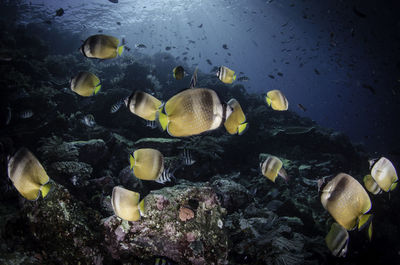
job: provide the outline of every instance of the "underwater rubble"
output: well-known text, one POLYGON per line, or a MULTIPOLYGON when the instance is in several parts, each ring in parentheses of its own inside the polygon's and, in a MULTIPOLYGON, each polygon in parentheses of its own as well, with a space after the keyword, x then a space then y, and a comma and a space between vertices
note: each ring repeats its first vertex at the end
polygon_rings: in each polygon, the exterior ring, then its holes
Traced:
MULTIPOLYGON (((124 108, 112 115, 109 107, 135 89, 142 89, 161 98, 168 98, 175 89, 166 82, 167 77, 154 75, 155 62, 162 54, 137 60, 127 56, 116 63, 95 64, 91 61, 77 60, 79 53, 51 55, 42 40, 33 38, 28 47, 20 46, 10 66, 0 63, 0 73, 8 76, 0 81, 6 93, 1 99, 4 106, 10 105, 14 113, 29 107, 37 114, 27 121, 14 120, 5 128, 1 128, 0 151, 1 156, 0 263, 11 264, 154 264, 154 257, 164 257, 177 264, 346 264, 331 256, 323 240, 333 220, 320 204, 317 182, 321 177, 347 172, 360 180, 368 170, 368 154, 341 133, 322 128, 309 119, 300 117, 293 112, 278 113, 268 109, 263 98, 246 93, 242 85, 228 86, 215 81, 215 76, 199 73, 199 84, 217 90, 222 99, 228 100, 233 97, 240 100, 251 128, 242 136, 232 136, 221 130, 185 138, 172 138, 156 129, 150 128, 124 108), (26 146, 36 154, 52 180, 52 188, 47 197, 32 201, 24 200, 11 185, 7 177, 6 153, 20 146, 26 146), (173 166, 184 150, 190 150, 196 161, 193 165, 180 168, 175 172, 175 180, 164 185, 135 178, 129 166, 129 156, 134 150, 145 147, 158 149, 165 155, 168 165, 173 166), (145 216, 137 222, 124 221, 113 214, 110 195, 113 187, 118 185, 139 192, 145 203, 145 216), (74 66, 77 71, 90 69, 107 79, 95 99, 82 99, 60 85, 74 66), (282 180, 273 183, 261 175, 259 163, 271 154, 280 158, 290 178, 287 183, 282 180), (96 125, 88 128, 81 120, 89 112, 96 118, 96 125)), ((397 234, 396 217, 389 220, 379 219, 377 242, 397 234)), ((352 262, 366 253, 366 242, 356 238, 352 248, 358 251, 349 257, 352 262)), ((375 203, 383 208, 377 212, 377 220, 390 210, 387 198, 376 198, 375 203)), ((28 28, 18 28, 16 38, 28 39, 28 28)), ((1 42, 1 48, 22 42, 9 37, 1 42)), ((392 198, 389 204, 399 206, 399 199, 392 198)), ((169 67, 179 64, 171 59, 169 67)))

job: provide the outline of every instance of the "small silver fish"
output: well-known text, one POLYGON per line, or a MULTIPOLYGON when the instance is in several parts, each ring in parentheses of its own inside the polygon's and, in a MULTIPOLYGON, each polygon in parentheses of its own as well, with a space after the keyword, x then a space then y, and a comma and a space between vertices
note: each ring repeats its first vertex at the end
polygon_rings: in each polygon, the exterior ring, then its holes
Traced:
POLYGON ((94 116, 91 114, 87 114, 89 115, 84 116, 82 120, 82 123, 90 127, 92 127, 96 125, 96 123, 94 119, 94 116))
POLYGON ((124 103, 124 100, 122 99, 120 100, 113 105, 111 106, 110 113, 116 113, 121 107, 124 103))
POLYGON ((192 158, 192 156, 189 150, 185 149, 184 148, 182 156, 183 164, 187 166, 193 165, 196 161, 192 158))
POLYGON ((152 128, 150 129, 154 129, 157 128, 157 124, 156 121, 151 121, 147 120, 146 122, 146 126, 152 128))
POLYGON ((168 168, 164 170, 159 178, 154 181, 161 184, 165 184, 163 183, 167 182, 171 181, 171 178, 174 178, 173 173, 169 171, 171 170, 168 168))
POLYGON ((32 110, 28 109, 30 110, 25 110, 20 113, 20 118, 25 119, 31 118, 33 115, 34 114, 32 110))

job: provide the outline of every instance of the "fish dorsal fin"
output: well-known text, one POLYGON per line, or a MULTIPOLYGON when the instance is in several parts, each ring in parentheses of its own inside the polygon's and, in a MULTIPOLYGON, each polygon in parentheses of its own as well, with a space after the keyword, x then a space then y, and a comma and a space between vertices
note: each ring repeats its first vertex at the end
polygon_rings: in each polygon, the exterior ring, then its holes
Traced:
POLYGON ((198 68, 196 67, 191 79, 190 83, 189 88, 194 88, 196 86, 197 82, 197 74, 198 68))

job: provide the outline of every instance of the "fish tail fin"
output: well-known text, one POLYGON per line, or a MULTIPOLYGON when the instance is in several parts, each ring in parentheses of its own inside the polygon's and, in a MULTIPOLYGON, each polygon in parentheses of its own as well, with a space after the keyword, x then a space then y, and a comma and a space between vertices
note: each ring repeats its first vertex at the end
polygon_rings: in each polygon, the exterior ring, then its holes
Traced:
POLYGON ((271 106, 272 101, 267 95, 266 97, 266 101, 269 107, 270 106, 271 106))
POLYGON ((366 227, 366 226, 372 222, 373 215, 371 214, 365 214, 360 217, 359 216, 358 229, 359 231, 366 227))
POLYGON ((120 45, 117 49, 117 52, 119 56, 121 56, 124 50, 124 45, 121 46, 120 45))
POLYGON ((156 113, 156 119, 162 130, 163 131, 165 131, 167 128, 168 122, 168 118, 166 114, 162 113, 162 108, 160 108, 156 113))
POLYGON ((140 215, 140 216, 144 216, 145 214, 145 212, 144 199, 142 199, 139 204, 138 207, 140 215))
POLYGON ((243 134, 247 131, 248 127, 248 123, 246 122, 247 123, 240 124, 238 127, 238 135, 242 135, 243 134))
POLYGON ((46 197, 50 190, 52 185, 49 183, 45 183, 47 184, 42 185, 40 189, 41 193, 43 198, 46 197))
POLYGON ((96 86, 94 90, 94 94, 97 94, 101 88, 101 84, 100 84, 96 86))
POLYGON ((133 168, 135 164, 135 160, 133 156, 131 154, 130 156, 130 160, 129 158, 130 162, 130 169, 132 169, 133 168))
POLYGON ((373 230, 372 221, 371 221, 369 226, 368 229, 368 237, 369 241, 372 241, 372 236, 373 230))

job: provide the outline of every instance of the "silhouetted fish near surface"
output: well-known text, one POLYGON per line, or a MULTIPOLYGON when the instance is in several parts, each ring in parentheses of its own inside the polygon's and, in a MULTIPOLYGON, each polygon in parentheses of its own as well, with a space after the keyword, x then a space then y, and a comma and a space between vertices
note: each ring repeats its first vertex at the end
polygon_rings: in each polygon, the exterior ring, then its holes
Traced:
POLYGON ((210 65, 212 65, 212 63, 210 59, 207 59, 206 62, 210 65))
POLYGON ((276 78, 275 77, 274 75, 269 74, 268 77, 272 79, 276 78))
POLYGON ((56 15, 54 16, 62 16, 64 14, 64 10, 65 9, 61 8, 57 10, 56 11, 56 15))
POLYGON ((135 48, 147 48, 147 46, 143 44, 135 44, 135 48))
POLYGON ((237 81, 249 81, 250 79, 250 78, 246 76, 242 76, 238 78, 237 77, 237 81))
POLYGON ((202 28, 203 24, 200 24, 198 27, 198 28, 202 28))
POLYGON ((305 112, 306 111, 308 110, 300 103, 299 102, 298 107, 305 112))
POLYGON ((170 48, 172 47, 168 46, 164 48, 166 49, 164 50, 168 50, 167 51, 172 49, 170 48))
POLYGON ((108 0, 109 2, 114 3, 118 3, 118 0, 108 0))
POLYGON ((367 84, 362 84, 363 87, 366 88, 371 91, 372 94, 376 95, 376 93, 375 89, 371 86, 367 84))
POLYGON ((224 49, 228 49, 227 44, 223 44, 222 46, 224 49))
POLYGON ((320 73, 315 67, 314 72, 318 75, 320 75, 320 73))
POLYGON ((354 6, 353 7, 353 12, 358 16, 362 18, 366 18, 367 16, 367 15, 361 12, 354 6))

